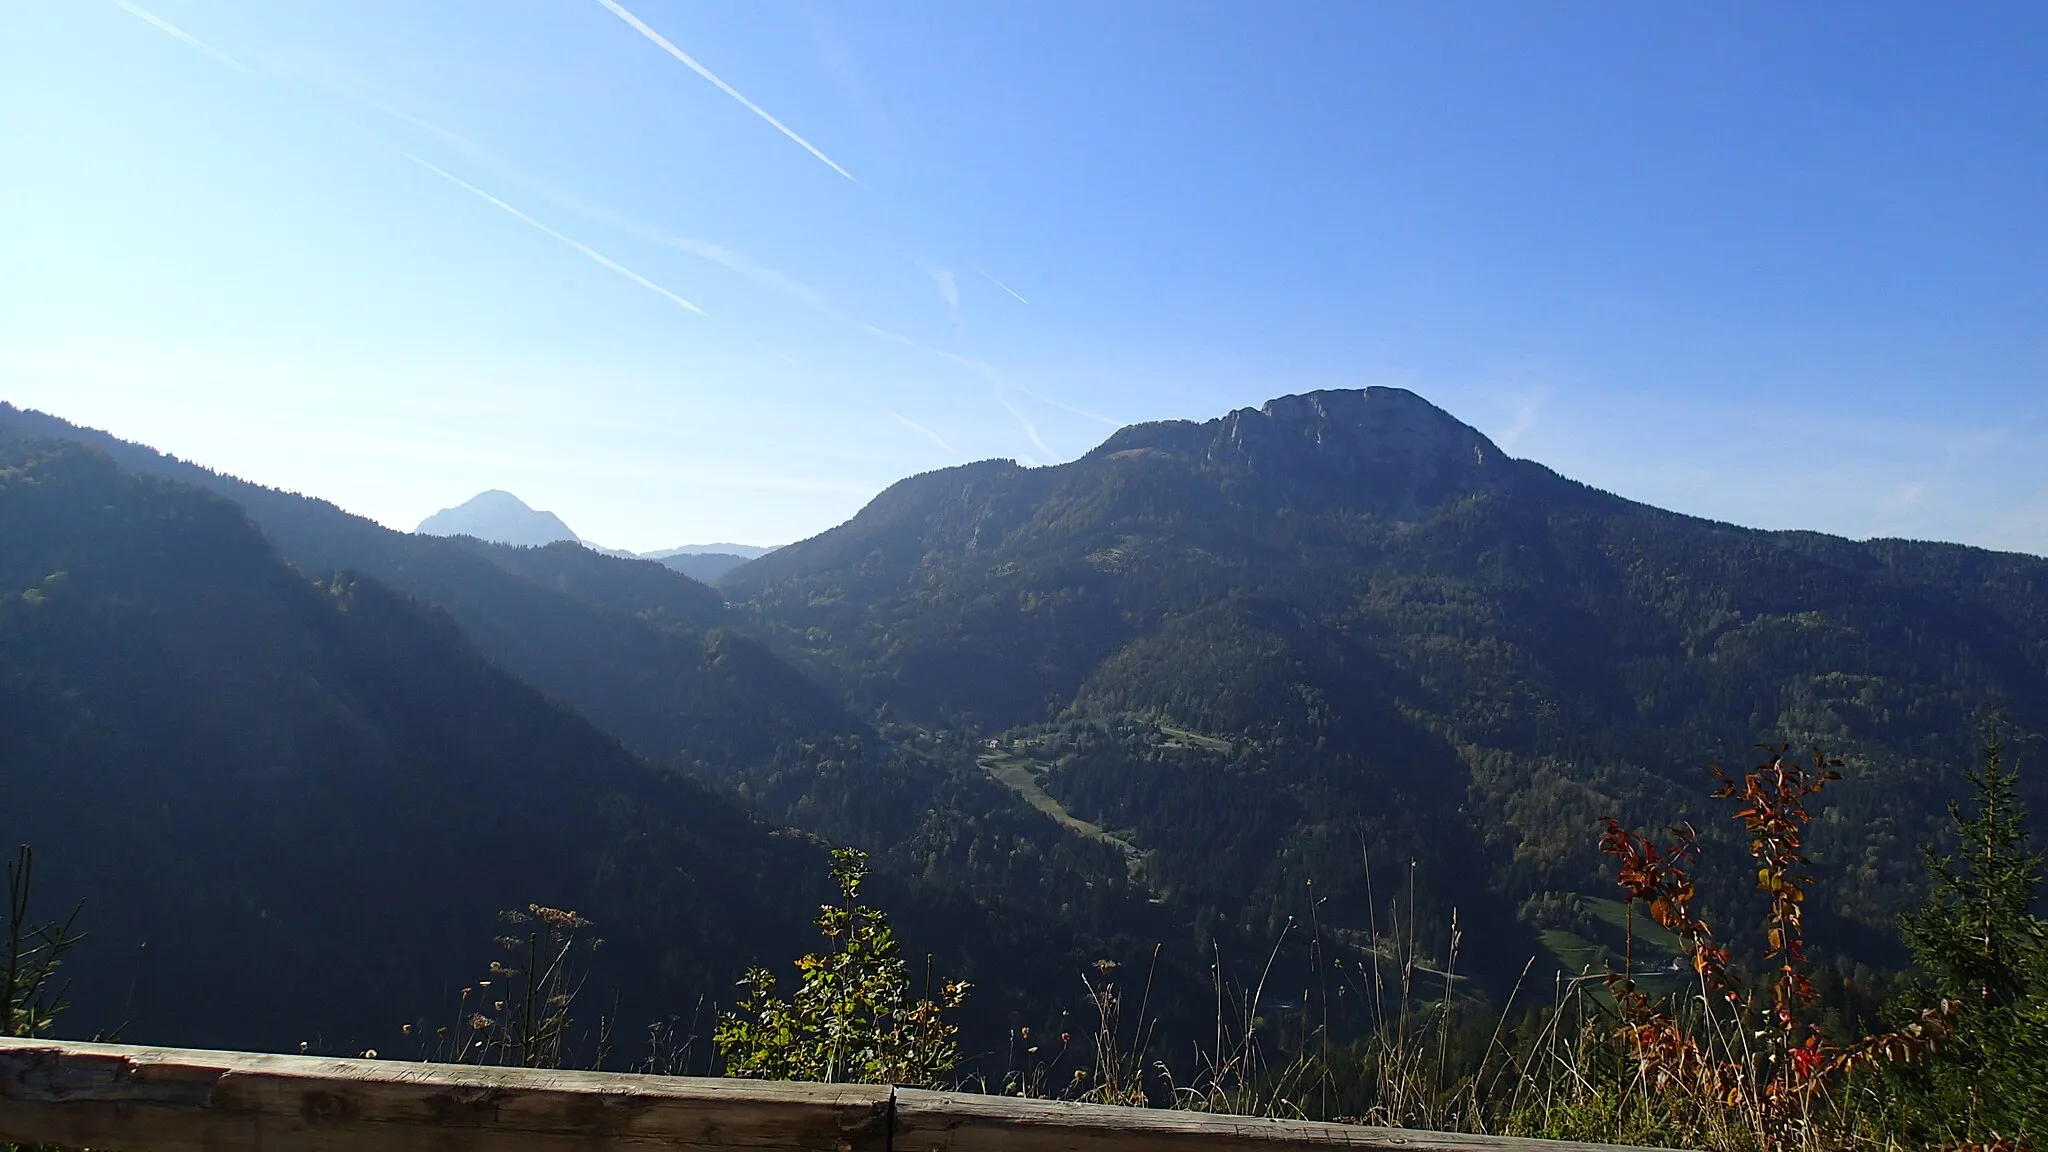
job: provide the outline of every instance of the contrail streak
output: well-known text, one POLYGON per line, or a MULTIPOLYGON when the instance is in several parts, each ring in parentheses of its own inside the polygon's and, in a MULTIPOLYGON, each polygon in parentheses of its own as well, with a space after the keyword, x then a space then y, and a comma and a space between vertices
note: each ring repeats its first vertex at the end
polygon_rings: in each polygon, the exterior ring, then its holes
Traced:
POLYGON ((1023 304, 1029 305, 1030 302, 1013 289, 984 270, 977 268, 981 275, 1023 304))
POLYGON ((1005 398, 998 393, 997 398, 998 402, 1021 426, 1032 443, 1049 458, 1057 460, 1060 456, 1042 440, 1034 424, 1026 418, 1005 398))
POLYGON ((851 182, 860 183, 852 174, 813 145, 735 89, 635 16, 614 0, 597 0, 600 4, 634 29, 747 108, 851 182))
POLYGON ((1114 428, 1122 428, 1125 422, 1106 416, 1036 392, 1020 384, 1010 384, 1018 391, 1040 402, 1099 422, 1114 428))
MULTIPOLYGON (((659 245, 689 253, 729 269, 761 285, 795 299, 823 315, 875 337, 954 364, 995 382, 998 375, 986 362, 932 346, 843 313, 821 293, 773 269, 763 267, 724 247, 689 237, 674 235, 613 212, 550 194, 549 198, 567 209, 659 245)), ((1121 422, 1107 421, 1115 427, 1121 422)))
POLYGON ((365 97, 343 92, 344 97, 426 132, 439 138, 467 157, 485 162, 496 163, 480 147, 466 137, 441 127, 432 122, 365 97))
POLYGON ((585 245, 552 229, 503 201, 436 166, 407 152, 399 151, 405 158, 459 186, 532 227, 569 246, 598 264, 698 315, 707 315, 700 307, 585 245))
POLYGON ((958 454, 955 449, 933 430, 917 422, 911 420, 895 412, 891 411, 889 415, 900 424, 909 429, 924 436, 949 453, 958 454))
POLYGON ((116 0, 118 7, 216 60, 245 74, 252 74, 252 70, 240 62, 128 0, 116 0))

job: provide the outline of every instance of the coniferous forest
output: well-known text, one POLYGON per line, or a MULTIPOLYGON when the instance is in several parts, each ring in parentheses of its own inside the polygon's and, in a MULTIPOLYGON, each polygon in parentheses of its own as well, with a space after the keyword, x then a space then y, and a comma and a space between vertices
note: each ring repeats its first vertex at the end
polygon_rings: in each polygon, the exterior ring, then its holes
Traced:
POLYGON ((157 1044, 964 1085, 989 1091, 1702 1147, 1932 1147, 2048 1134, 2048 980, 2037 813, 2048 812, 2048 559, 1941 544, 1750 530, 1650 508, 1519 459, 1409 391, 1377 388, 1292 395, 1208 421, 1133 425, 1063 466, 986 461, 902 479, 842 525, 699 582, 672 568, 563 542, 532 548, 394 532, 311 497, 262 488, 41 413, 0 407, 0 842, 34 846, 17 860, 6 1030, 157 1044), (548 1012, 514 1019, 491 988, 546 979, 548 1012))

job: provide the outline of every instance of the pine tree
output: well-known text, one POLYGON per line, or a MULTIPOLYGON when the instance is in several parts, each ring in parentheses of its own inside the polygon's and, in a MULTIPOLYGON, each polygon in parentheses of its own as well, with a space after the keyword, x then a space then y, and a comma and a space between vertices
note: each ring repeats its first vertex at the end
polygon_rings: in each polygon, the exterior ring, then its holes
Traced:
POLYGON ((1955 855, 1926 854, 1933 887, 1925 907, 1905 919, 1904 935, 1927 982, 1920 999, 1954 1002, 1953 1034, 1935 1065, 1919 1078, 1917 1109, 1943 1118, 1959 1137, 2048 1133, 2048 924, 2032 912, 2042 875, 2043 855, 2030 849, 2025 810, 2019 798, 2017 771, 2007 768, 1995 727, 1986 742, 1983 770, 1964 775, 1974 793, 1974 813, 1966 813, 1961 803, 1949 806, 1960 844, 1955 855))
POLYGON ((1934 884, 1927 904, 1905 922, 1905 938, 1940 994, 1962 1000, 1971 1010, 1983 1011, 2006 1007, 2021 999, 2040 975, 2044 926, 2031 908, 2042 873, 2042 855, 2029 851, 2025 809, 2018 796, 2017 772, 2004 767, 2001 742, 1994 731, 1986 742, 1984 770, 1964 774, 1976 798, 1976 814, 1967 816, 1958 802, 1948 808, 1961 842, 1957 855, 1939 856, 1927 848, 1928 868, 1934 884))

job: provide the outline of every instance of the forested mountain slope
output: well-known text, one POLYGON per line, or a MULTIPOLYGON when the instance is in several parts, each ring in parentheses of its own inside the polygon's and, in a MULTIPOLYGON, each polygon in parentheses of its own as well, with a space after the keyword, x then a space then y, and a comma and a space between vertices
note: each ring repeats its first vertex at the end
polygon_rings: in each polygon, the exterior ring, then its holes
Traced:
MULTIPOLYGON (((790 666, 733 622, 716 592, 653 561, 616 558, 571 544, 523 548, 394 532, 318 500, 241 481, 46 415, 0 405, 0 436, 84 444, 133 473, 193 484, 229 498, 306 578, 363 574, 438 611, 483 657, 573 709, 647 759, 691 773, 769 820, 871 851, 881 867, 875 890, 897 908, 910 946, 933 950, 946 971, 987 989, 970 1003, 970 1015, 991 1028, 1007 1024, 1010 1010, 1041 1010, 1070 996, 1076 972, 1106 953, 1138 955, 1184 922, 1130 878, 1120 853, 1070 836, 981 772, 959 734, 870 721, 847 710, 840 696, 790 666)), ((715 997, 724 984, 698 990, 715 997)))
POLYGON ((400 1046, 399 1024, 423 1017, 446 1023, 455 987, 486 975, 498 911, 538 902, 593 916, 608 942, 584 1020, 615 1007, 636 1029, 727 988, 746 962, 778 960, 802 944, 823 883, 824 851, 812 841, 777 833, 707 787, 641 762, 608 736, 485 660, 450 620, 358 575, 310 580, 286 564, 232 503, 177 484, 122 473, 102 454, 66 443, 0 439, 0 844, 37 843, 44 911, 84 895, 89 939, 65 969, 75 1007, 64 1023, 70 1033, 122 1026, 129 1041, 349 1052, 400 1046))
POLYGON ((529 548, 392 531, 321 500, 251 484, 43 414, 0 404, 0 429, 72 440, 104 450, 123 468, 207 488, 238 503, 289 560, 310 576, 343 570, 363 573, 449 613, 481 651, 529 683, 575 708, 649 758, 721 774, 733 765, 766 758, 788 741, 846 735, 862 728, 836 699, 748 638, 723 627, 720 594, 658 563, 603 555, 571 543, 529 548))
POLYGON ((708 584, 716 582, 732 571, 748 562, 747 558, 735 554, 710 552, 706 553, 678 553, 658 558, 663 565, 708 584))
MULTIPOLYGON (((1215 420, 1129 426, 1077 462, 1040 469, 994 460, 912 477, 890 488, 845 525, 751 563, 721 585, 805 666, 835 675, 855 701, 999 739, 1074 816, 1128 833, 1154 885, 1205 906, 1262 910, 1276 926, 1313 878, 1332 918, 1357 928, 1367 919, 1360 843, 1374 847, 1384 905, 1397 867, 1415 859, 1426 903, 1514 901, 1540 924, 1544 892, 1607 894, 1590 829, 1605 811, 1647 827, 1705 815, 1704 762, 1744 763, 1756 739, 1816 743, 1850 758, 1850 779, 1831 792, 1814 849, 1832 886, 1820 933, 1852 951, 1884 938, 1919 872, 1916 844, 1934 836, 1986 710, 2001 710, 2023 748, 2048 730, 2048 560, 1944 545, 1748 530, 1661 511, 1586 487, 1502 452, 1478 432, 1402 389, 1293 395, 1215 420)), ((1742 876, 1723 870, 1714 898, 1737 899, 1742 876)))

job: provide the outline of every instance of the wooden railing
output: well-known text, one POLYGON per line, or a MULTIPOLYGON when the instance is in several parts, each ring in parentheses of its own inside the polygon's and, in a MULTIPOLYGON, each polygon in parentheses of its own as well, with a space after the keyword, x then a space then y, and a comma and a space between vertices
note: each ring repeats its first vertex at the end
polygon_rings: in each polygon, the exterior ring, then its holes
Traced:
POLYGON ((321 1058, 0 1038, 0 1141, 150 1152, 568 1152, 620 1152, 631 1149, 854 1152, 1262 1152, 1313 1147, 1411 1152, 1585 1152, 1607 1146, 1079 1104, 861 1085, 827 1085, 321 1058))

